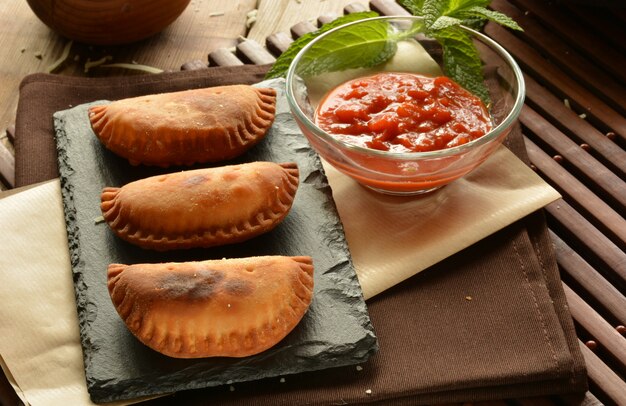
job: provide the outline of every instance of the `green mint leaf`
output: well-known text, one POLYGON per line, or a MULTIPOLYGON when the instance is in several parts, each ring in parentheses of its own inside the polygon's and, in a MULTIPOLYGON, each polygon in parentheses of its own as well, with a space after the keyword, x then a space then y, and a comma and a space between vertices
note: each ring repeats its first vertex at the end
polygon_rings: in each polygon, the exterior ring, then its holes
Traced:
POLYGON ((492 0, 449 0, 446 10, 444 11, 445 15, 452 16, 456 17, 458 12, 473 7, 487 7, 492 0))
POLYGON ((423 8, 424 0, 398 0, 398 3, 412 14, 416 16, 420 16, 423 15, 422 8, 423 8))
MULTIPOLYGON (((489 4, 491 0, 448 0, 447 6, 441 12, 441 17, 455 18, 461 21, 461 24, 474 29, 481 29, 485 21, 485 17, 474 15, 467 15, 466 10, 475 7, 485 7, 489 4)), ((431 28, 432 32, 455 24, 449 24, 438 27, 437 19, 431 28)))
POLYGON ((422 8, 422 15, 427 28, 429 29, 435 22, 439 17, 444 15, 449 6, 450 0, 424 0, 422 8))
POLYGON ((428 28, 432 31, 436 31, 444 29, 450 27, 460 25, 463 21, 459 19, 454 17, 445 16, 441 16, 428 28))
POLYGON ((387 60, 395 54, 397 48, 396 41, 389 37, 389 21, 375 20, 370 22, 356 26, 346 27, 312 46, 302 58, 299 65, 298 74, 303 76, 319 74, 323 72, 338 71, 354 68, 365 68, 375 66, 387 60))
POLYGON ((482 62, 469 34, 464 31, 459 27, 451 27, 439 31, 435 34, 435 38, 443 45, 443 57, 445 73, 446 75, 477 96, 487 105, 490 103, 489 93, 483 81, 483 75, 482 62))
POLYGON ((294 41, 285 52, 280 55, 266 75, 265 79, 284 77, 292 61, 300 50, 315 38, 327 31, 336 27, 355 21, 378 16, 378 13, 374 12, 360 12, 358 13, 349 14, 338 18, 329 23, 325 24, 319 29, 314 32, 306 34, 294 41))
POLYGON ((472 7, 462 12, 464 18, 469 18, 473 17, 482 18, 493 21, 499 24, 514 30, 523 31, 523 29, 511 18, 504 14, 500 12, 484 8, 485 7, 472 7))
MULTIPOLYGON (((489 104, 489 94, 483 80, 482 63, 478 52, 469 34, 462 30, 459 25, 480 29, 486 21, 492 21, 515 30, 523 30, 514 20, 499 12, 487 9, 492 0, 396 0, 414 15, 423 17, 423 24, 426 34, 436 39, 442 45, 445 74, 489 104)), ((313 74, 329 71, 374 66, 389 59, 396 52, 396 40, 401 38, 389 38, 386 21, 376 21, 364 28, 359 27, 320 43, 310 50, 299 74, 313 74), (340 52, 343 57, 347 52, 350 58, 336 58, 340 52)), ((278 59, 265 78, 272 78, 284 76, 297 53, 313 39, 326 31, 344 24, 366 18, 377 16, 375 12, 366 12, 347 15, 321 27, 318 31, 306 35, 295 41, 278 59)))
POLYGON ((468 33, 464 32, 458 25, 469 26, 476 29, 480 29, 486 20, 490 20, 516 30, 522 30, 516 22, 504 14, 486 8, 492 0, 424 0, 420 11, 425 21, 427 33, 439 41, 442 46, 444 70, 446 74, 462 86, 482 99, 485 104, 489 104, 490 100, 488 91, 484 83, 482 64, 479 54, 468 33))
POLYGON ((479 31, 483 28, 486 22, 486 19, 482 17, 473 16, 469 16, 462 19, 462 25, 469 28, 479 31))

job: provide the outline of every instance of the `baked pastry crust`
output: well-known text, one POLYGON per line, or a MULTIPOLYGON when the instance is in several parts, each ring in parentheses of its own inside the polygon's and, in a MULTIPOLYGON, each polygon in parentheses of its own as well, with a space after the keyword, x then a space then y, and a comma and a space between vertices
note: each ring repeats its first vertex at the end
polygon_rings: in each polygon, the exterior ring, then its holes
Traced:
POLYGON ((105 221, 120 238, 144 248, 163 250, 224 245, 243 241, 269 231, 283 220, 291 208, 299 182, 299 173, 296 163, 258 162, 194 170, 155 176, 129 183, 120 188, 110 187, 104 188, 101 195, 101 208, 105 221))
POLYGON ((197 262, 128 265, 110 264, 108 270, 108 288, 113 304, 130 331, 145 345, 168 356, 177 358, 228 357, 243 357, 253 355, 271 348, 284 338, 300 321, 310 305, 313 294, 313 263, 310 257, 265 256, 236 259, 213 260, 197 262))
POLYGON ((172 165, 190 165, 195 163, 214 162, 230 159, 240 155, 264 138, 274 119, 276 99, 276 91, 271 88, 258 88, 247 85, 231 85, 144 96, 119 100, 106 105, 91 106, 89 116, 93 130, 100 140, 109 150, 127 159, 132 165, 142 164, 166 167, 172 165))

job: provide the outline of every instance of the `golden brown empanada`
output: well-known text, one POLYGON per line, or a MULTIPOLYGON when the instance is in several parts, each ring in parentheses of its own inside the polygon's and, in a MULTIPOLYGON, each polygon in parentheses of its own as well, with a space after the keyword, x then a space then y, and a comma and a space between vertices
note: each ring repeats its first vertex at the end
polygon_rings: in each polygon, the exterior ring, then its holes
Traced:
POLYGON ((244 164, 186 171, 150 177, 130 183, 120 188, 106 187, 101 194, 101 209, 105 220, 116 234, 123 239, 139 246, 159 250, 214 246, 240 242, 269 231, 282 221, 291 208, 299 182, 299 173, 296 163, 253 162, 244 164))
POLYGON ((299 322, 307 311, 313 295, 313 266, 311 257, 264 256, 238 259, 211 260, 198 262, 129 265, 111 264, 108 269, 108 289, 115 308, 131 332, 143 343, 151 348, 168 356, 180 358, 195 358, 221 356, 234 357, 244 357, 264 351, 281 341, 299 322))
POLYGON ((172 165, 190 165, 194 163, 213 162, 234 158, 246 151, 263 138, 274 120, 276 97, 276 90, 269 88, 258 88, 246 85, 232 85, 144 96, 119 100, 107 105, 92 106, 89 110, 89 118, 94 131, 102 143, 113 152, 129 160, 132 165, 142 164, 166 167, 172 165))

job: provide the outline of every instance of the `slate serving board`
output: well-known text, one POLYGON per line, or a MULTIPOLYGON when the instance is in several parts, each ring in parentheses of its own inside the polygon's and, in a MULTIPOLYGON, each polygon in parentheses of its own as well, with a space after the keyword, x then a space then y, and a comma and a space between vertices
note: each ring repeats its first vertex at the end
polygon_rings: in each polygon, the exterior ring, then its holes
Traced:
POLYGON ((232 164, 260 160, 277 162, 296 161, 300 171, 300 184, 292 209, 283 223, 269 233, 237 245, 162 253, 142 249, 118 239, 101 219, 100 194, 104 186, 121 186, 131 181, 153 175, 198 167, 164 169, 132 165, 104 148, 91 130, 87 110, 90 105, 104 103, 94 102, 55 113, 54 118, 59 166, 88 390, 93 401, 104 402, 233 383, 360 363, 366 360, 379 348, 346 243, 343 230, 321 162, 291 117, 285 97, 283 80, 272 80, 258 85, 277 88, 277 112, 274 124, 263 141, 237 160, 219 164, 232 164), (110 263, 140 263, 214 259, 258 255, 309 255, 313 257, 315 269, 315 289, 312 304, 300 324, 278 345, 260 354, 244 358, 210 358, 190 360, 169 358, 143 345, 130 333, 112 305, 106 286, 106 270, 110 263))

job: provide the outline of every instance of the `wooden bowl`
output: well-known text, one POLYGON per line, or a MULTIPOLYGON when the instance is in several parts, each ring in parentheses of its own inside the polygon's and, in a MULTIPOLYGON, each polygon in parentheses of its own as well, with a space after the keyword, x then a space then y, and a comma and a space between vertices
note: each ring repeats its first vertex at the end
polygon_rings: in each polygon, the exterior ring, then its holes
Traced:
POLYGON ((116 45, 129 43, 146 38, 159 32, 175 20, 186 8, 191 0, 27 0, 30 7, 40 20, 53 30, 70 39, 87 44, 100 45, 116 45))

